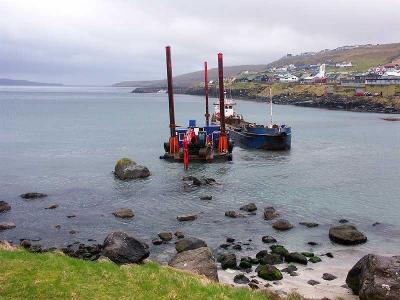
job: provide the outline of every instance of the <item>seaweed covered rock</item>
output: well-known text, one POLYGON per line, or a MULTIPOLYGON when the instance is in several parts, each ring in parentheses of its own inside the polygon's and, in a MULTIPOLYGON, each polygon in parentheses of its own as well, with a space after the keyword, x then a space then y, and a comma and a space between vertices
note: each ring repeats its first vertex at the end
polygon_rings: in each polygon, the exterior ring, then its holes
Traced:
POLYGON ((213 256, 211 252, 208 247, 201 247, 196 249, 184 251, 177 254, 173 257, 169 263, 169 265, 175 268, 192 272, 196 274, 203 275, 209 279, 214 281, 218 281, 217 267, 213 256))
POLYGON ((113 232, 106 237, 103 244, 103 255, 107 257, 114 262, 118 264, 137 263, 141 262, 148 257, 150 253, 148 245, 141 241, 135 238, 130 236, 124 232, 113 232))
POLYGON ((283 259, 280 255, 273 253, 269 254, 267 254, 262 257, 259 258, 259 263, 262 264, 274 265, 283 263, 283 259))
POLYGON ((310 258, 309 259, 308 261, 312 263, 317 263, 322 261, 320 257, 316 256, 314 256, 310 258))
POLYGON ((270 248, 272 253, 274 253, 280 255, 282 257, 288 256, 289 252, 284 246, 280 245, 271 245, 270 248))
POLYGON ((400 299, 400 256, 390 257, 381 256, 369 254, 359 260, 348 273, 346 280, 348 287, 362 300, 372 299, 377 300, 394 300, 400 299))
POLYGON ((270 281, 281 280, 283 277, 281 272, 280 271, 280 270, 273 266, 269 265, 260 265, 257 269, 257 273, 260 278, 270 281))
POLYGON ((143 178, 150 176, 150 172, 147 167, 139 165, 135 162, 131 160, 128 158, 123 158, 119 160, 118 160, 115 166, 115 170, 114 171, 115 176, 121 180, 129 180, 143 178))
POLYGON ((367 241, 367 237, 361 232, 357 230, 357 229, 354 225, 342 224, 344 225, 335 226, 329 229, 329 238, 334 242, 339 244, 348 245, 353 245, 365 243, 367 241))
POLYGON ((301 264, 306 265, 307 265, 308 261, 307 262, 307 257, 297 252, 292 252, 285 256, 286 263, 287 262, 292 262, 301 264))

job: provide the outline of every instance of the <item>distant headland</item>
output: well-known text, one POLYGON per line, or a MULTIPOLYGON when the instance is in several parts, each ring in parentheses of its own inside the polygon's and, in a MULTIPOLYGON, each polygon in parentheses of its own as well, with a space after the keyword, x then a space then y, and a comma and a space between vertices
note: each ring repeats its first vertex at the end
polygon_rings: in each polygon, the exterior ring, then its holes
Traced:
POLYGON ((0 86, 63 86, 63 84, 57 83, 47 83, 37 82, 26 80, 19 80, 3 78, 0 78, 0 86))

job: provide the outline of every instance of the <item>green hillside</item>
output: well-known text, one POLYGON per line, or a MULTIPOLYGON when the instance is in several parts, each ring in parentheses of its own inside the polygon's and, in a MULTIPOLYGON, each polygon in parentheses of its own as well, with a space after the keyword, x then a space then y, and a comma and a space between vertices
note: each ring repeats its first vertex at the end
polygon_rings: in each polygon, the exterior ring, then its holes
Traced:
POLYGON ((366 71, 371 67, 392 62, 400 61, 400 43, 395 43, 393 44, 371 45, 356 46, 358 47, 351 49, 344 49, 342 47, 332 50, 325 50, 318 52, 313 55, 300 55, 286 56, 269 64, 268 67, 279 67, 290 64, 299 65, 308 64, 329 63, 352 62, 353 67, 345 70, 358 71, 366 71))

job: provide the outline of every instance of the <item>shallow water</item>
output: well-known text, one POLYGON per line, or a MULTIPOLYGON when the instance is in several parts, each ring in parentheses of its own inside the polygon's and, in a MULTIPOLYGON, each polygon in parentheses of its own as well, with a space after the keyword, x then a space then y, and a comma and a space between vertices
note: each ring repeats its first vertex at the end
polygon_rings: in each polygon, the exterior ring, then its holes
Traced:
MULTIPOLYGON (((166 94, 132 94, 125 88, 50 87, 0 87, 0 199, 12 204, 12 211, 0 215, 0 222, 13 221, 18 226, 14 229, 0 232, 0 239, 41 238, 42 244, 59 246, 92 238, 102 241, 110 231, 123 230, 140 237, 150 244, 158 232, 180 229, 188 234, 206 239, 210 246, 215 247, 222 243, 227 235, 244 242, 250 238, 249 252, 262 248, 261 237, 269 233, 293 250, 308 250, 307 241, 316 241, 322 244, 318 249, 341 249, 328 240, 328 227, 346 217, 368 235, 368 243, 355 248, 367 252, 398 253, 400 249, 400 123, 380 120, 385 115, 334 111, 288 106, 274 106, 275 119, 292 126, 292 150, 288 152, 270 152, 250 151, 235 147, 233 162, 202 165, 193 163, 185 173, 181 164, 167 162, 159 159, 163 152, 163 143, 168 137, 168 107, 166 94), (116 160, 122 157, 129 157, 150 168, 152 175, 149 179, 123 183, 115 179, 112 173, 116 160), (266 206, 273 206, 296 226, 292 231, 281 233, 274 231, 268 222, 262 220, 262 209, 266 206), (259 208, 257 215, 242 219, 230 219, 223 216, 226 210, 236 209, 249 202, 255 202, 259 208), (219 185, 194 189, 184 187, 182 180, 184 175, 206 176, 215 178, 219 185), (132 220, 117 220, 110 212, 119 207, 131 207, 136 213, 132 220), (28 202, 19 198, 19 194, 31 191, 46 192, 50 197, 28 202), (175 216, 184 213, 199 213, 199 218, 195 222, 179 223, 175 216), (320 223, 319 228, 311 229, 298 225, 298 221, 311 221, 320 223), (200 195, 213 195, 212 201, 200 201, 200 195), (54 210, 43 209, 55 202, 61 206, 54 210), (53 224, 61 224, 61 230, 54 229, 53 224), (71 229, 79 231, 74 235, 68 234, 71 229), (70 214, 76 214, 74 219, 65 218, 70 214), (375 222, 381 222, 378 226, 371 226, 375 222)), ((185 125, 188 119, 196 119, 203 124, 203 97, 175 95, 177 124, 185 125)), ((268 117, 268 108, 265 104, 238 100, 237 110, 248 120, 264 123, 268 117)), ((173 251, 171 246, 163 245, 151 249, 156 256, 165 251, 173 251)))

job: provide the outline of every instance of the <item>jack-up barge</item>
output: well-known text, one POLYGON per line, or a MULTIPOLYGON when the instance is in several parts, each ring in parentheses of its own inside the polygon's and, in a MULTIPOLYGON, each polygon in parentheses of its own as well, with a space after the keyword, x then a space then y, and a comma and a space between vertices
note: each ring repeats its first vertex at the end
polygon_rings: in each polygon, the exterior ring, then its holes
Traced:
MULTIPOLYGON (((186 170, 190 161, 208 162, 221 161, 228 161, 232 160, 233 141, 229 139, 229 134, 225 126, 225 119, 223 110, 221 113, 221 120, 220 124, 214 124, 210 125, 209 119, 210 115, 208 111, 208 77, 207 62, 204 63, 205 71, 204 83, 205 85, 206 111, 205 115, 206 121, 206 125, 201 127, 197 125, 195 120, 189 120, 188 128, 178 127, 175 122, 173 86, 172 67, 171 58, 171 48, 167 45, 166 50, 167 80, 168 88, 170 131, 170 137, 168 142, 164 143, 165 154, 159 158, 177 162, 183 162, 186 170)), ((219 52, 218 57, 219 91, 219 103, 221 107, 224 107, 223 55, 219 52)))

